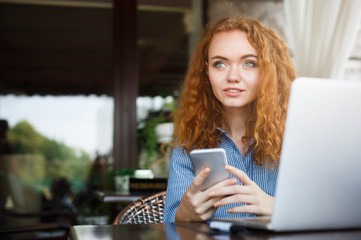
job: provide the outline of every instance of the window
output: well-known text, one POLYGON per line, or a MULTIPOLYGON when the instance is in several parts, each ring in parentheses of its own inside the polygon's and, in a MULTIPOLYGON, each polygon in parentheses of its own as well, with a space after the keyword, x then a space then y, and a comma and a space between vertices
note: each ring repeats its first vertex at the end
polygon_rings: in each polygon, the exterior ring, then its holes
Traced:
MULTIPOLYGON (((111 183, 107 182, 106 175, 101 175, 112 166, 113 98, 105 96, 30 96, 2 95, 0 99, 0 119, 8 124, 7 139, 11 147, 8 152, 2 152, 1 158, 1 170, 13 174, 17 177, 23 188, 27 190, 26 208, 33 211, 37 208, 39 210, 52 200, 57 182, 62 179, 64 190, 69 191, 63 194, 69 198, 68 204, 78 210, 89 211, 89 209, 82 209, 84 202, 82 198, 83 193, 89 191, 89 187, 96 189, 110 188, 111 183), (98 165, 95 172, 91 165, 98 165), (43 198, 42 202, 37 201, 43 198), (69 184, 68 189, 65 184, 69 184)), ((7 204, 11 207, 17 200, 10 197, 7 204)))

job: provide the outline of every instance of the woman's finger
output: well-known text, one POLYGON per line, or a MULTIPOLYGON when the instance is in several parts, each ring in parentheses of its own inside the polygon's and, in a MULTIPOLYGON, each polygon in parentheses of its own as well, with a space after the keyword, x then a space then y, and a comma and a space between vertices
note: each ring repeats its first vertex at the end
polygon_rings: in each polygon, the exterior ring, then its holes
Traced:
POLYGON ((216 184, 209 188, 205 191, 208 195, 209 196, 211 197, 210 193, 217 191, 219 189, 223 189, 224 187, 233 186, 237 185, 237 179, 233 178, 229 178, 229 179, 224 180, 216 184))
POLYGON ((218 188, 212 191, 207 195, 210 197, 216 197, 233 195, 237 194, 241 194, 248 195, 252 193, 252 188, 248 186, 230 185, 226 186, 224 186, 220 188, 218 188))
POLYGON ((256 209, 258 208, 254 205, 246 205, 248 204, 240 206, 239 206, 231 208, 226 211, 229 213, 249 213, 258 215, 262 214, 256 209))
POLYGON ((208 167, 204 169, 197 175, 195 177, 193 180, 189 189, 192 193, 196 193, 196 192, 200 191, 202 185, 210 173, 211 171, 209 167, 208 167))
POLYGON ((197 209, 195 209, 195 210, 198 215, 202 215, 209 211, 213 211, 214 212, 215 210, 214 203, 220 200, 222 198, 212 198, 210 199, 204 203, 197 209))
POLYGON ((235 176, 241 181, 243 185, 249 185, 253 184, 253 182, 247 175, 247 174, 240 170, 232 166, 227 165, 225 168, 227 171, 235 176))
POLYGON ((233 195, 223 198, 216 202, 215 201, 214 207, 218 207, 231 204, 237 203, 241 203, 252 204, 254 201, 254 197, 249 195, 236 194, 238 195, 233 195))

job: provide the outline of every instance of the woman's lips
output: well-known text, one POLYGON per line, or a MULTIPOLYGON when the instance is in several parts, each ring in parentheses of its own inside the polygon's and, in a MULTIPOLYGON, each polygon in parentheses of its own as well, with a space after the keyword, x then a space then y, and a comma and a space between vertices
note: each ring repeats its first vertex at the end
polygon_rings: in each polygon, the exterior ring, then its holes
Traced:
POLYGON ((245 90, 236 88, 227 88, 223 90, 227 96, 238 96, 242 94, 245 90))

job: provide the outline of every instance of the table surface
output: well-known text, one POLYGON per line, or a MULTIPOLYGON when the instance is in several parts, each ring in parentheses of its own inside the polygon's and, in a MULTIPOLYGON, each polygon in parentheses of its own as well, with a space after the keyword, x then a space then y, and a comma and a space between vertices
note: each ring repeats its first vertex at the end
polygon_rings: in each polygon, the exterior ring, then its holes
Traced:
POLYGON ((69 237, 73 240, 82 240, 105 239, 109 240, 114 239, 130 239, 134 240, 141 239, 155 239, 159 240, 166 239, 179 239, 183 240, 202 239, 220 239, 224 240, 229 239, 255 240, 268 239, 292 240, 315 239, 339 239, 346 240, 361 239, 361 229, 337 231, 325 231, 276 233, 246 229, 246 228, 236 233, 223 233, 212 230, 207 223, 188 223, 174 224, 168 223, 166 224, 140 224, 118 225, 95 225, 73 226, 70 231, 69 237))

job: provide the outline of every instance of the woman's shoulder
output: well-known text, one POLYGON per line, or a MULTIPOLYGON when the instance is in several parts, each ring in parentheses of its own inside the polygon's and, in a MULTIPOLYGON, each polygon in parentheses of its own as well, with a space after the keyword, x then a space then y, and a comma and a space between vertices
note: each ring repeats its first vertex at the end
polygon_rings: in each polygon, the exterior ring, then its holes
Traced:
POLYGON ((173 149, 173 150, 170 161, 170 169, 174 169, 173 170, 178 172, 181 171, 181 172, 186 170, 185 169, 192 172, 192 164, 189 157, 188 153, 181 147, 177 147, 173 149))
POLYGON ((182 146, 177 146, 173 148, 172 154, 185 155, 187 155, 187 153, 182 146))
POLYGON ((179 147, 175 147, 172 152, 172 156, 171 157, 172 161, 182 161, 186 160, 187 161, 189 160, 189 156, 187 152, 186 152, 182 146, 177 146, 179 147))

